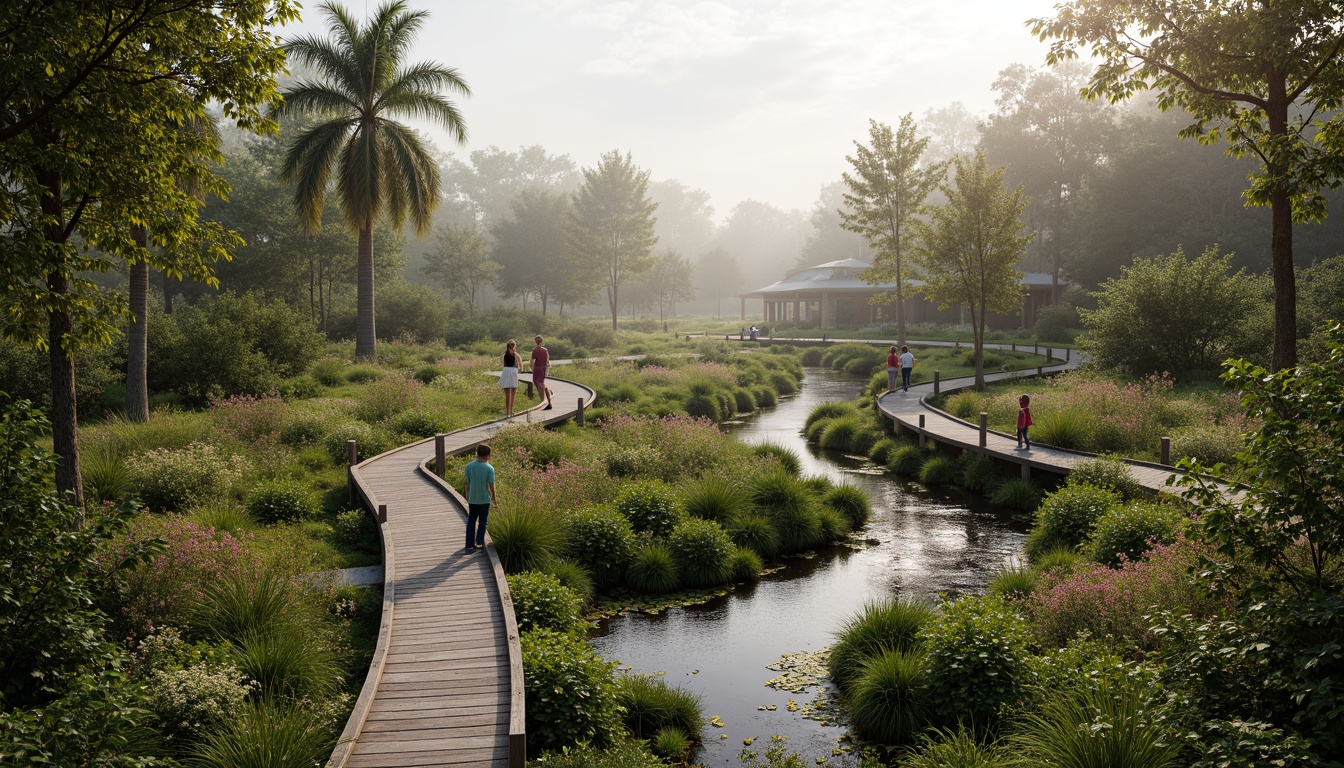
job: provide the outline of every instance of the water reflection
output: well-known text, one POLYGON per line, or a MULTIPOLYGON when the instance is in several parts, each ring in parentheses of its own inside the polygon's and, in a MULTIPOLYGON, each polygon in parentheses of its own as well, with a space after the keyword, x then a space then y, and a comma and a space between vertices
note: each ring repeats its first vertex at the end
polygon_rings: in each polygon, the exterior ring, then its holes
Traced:
POLYGON ((831 371, 810 370, 801 392, 773 409, 729 427, 741 440, 753 444, 769 442, 788 447, 799 454, 805 475, 821 475, 862 488, 870 499, 874 517, 861 535, 871 543, 827 548, 808 558, 791 558, 783 570, 702 606, 672 609, 658 616, 630 615, 605 622, 591 641, 601 654, 641 672, 665 672, 667 681, 703 695, 706 714, 722 717, 726 728, 706 726, 702 734, 706 747, 699 757, 708 766, 735 766, 745 738, 758 739, 757 747, 777 732, 790 738, 790 748, 815 756, 829 756, 843 730, 818 724, 786 709, 790 698, 802 705, 812 694, 783 693, 763 686, 776 673, 765 668, 784 654, 829 646, 837 629, 866 602, 900 594, 932 598, 940 593, 981 592, 995 568, 1020 552, 1025 529, 1001 511, 953 491, 930 492, 877 470, 865 460, 810 450, 799 433, 808 413, 820 402, 855 399, 864 383, 831 371), (758 710, 758 706, 776 704, 777 711, 758 710))

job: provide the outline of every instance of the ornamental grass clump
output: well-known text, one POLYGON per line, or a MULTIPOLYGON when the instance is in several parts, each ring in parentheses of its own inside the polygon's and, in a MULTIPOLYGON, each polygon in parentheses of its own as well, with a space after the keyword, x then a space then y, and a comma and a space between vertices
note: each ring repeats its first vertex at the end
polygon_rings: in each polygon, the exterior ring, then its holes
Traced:
POLYGON ((225 722, 219 729, 210 731, 192 754, 190 763, 201 768, 307 768, 321 764, 329 757, 336 741, 337 731, 332 729, 322 713, 300 702, 261 700, 245 706, 237 716, 225 722))
POLYGON ((635 554, 630 564, 626 577, 626 582, 633 591, 648 594, 662 594, 676 590, 680 583, 677 561, 669 547, 663 543, 655 542, 643 547, 635 554))
POLYGON ((889 458, 889 454, 897 448, 907 444, 900 440, 895 438, 886 437, 879 440, 870 447, 867 453, 868 458, 876 464, 886 466, 889 458))
POLYGON ((928 657, 929 700, 936 720, 949 725, 965 721, 984 725, 995 722, 1001 707, 1020 698, 1031 676, 1028 623, 1007 601, 993 596, 971 596, 944 603, 938 616, 921 630, 920 639, 928 657))
POLYGON ((919 646, 919 633, 934 616, 934 612, 925 604, 908 599, 896 599, 887 601, 867 603, 858 615, 847 620, 838 634, 827 663, 829 675, 842 692, 848 692, 866 662, 886 651, 912 651, 919 646))
POLYGON ((828 401, 815 406, 805 419, 804 430, 809 428, 819 421, 828 420, 848 416, 859 417, 859 409, 857 405, 848 401, 828 401))
POLYGON ((995 570, 987 589, 989 594, 1009 599, 1022 599, 1028 596, 1033 592, 1040 580, 1040 572, 1021 562, 1016 562, 1008 564, 1000 564, 995 570))
POLYGON ((1093 426, 1088 412, 1076 407, 1045 410, 1037 406, 1038 415, 1033 414, 1033 425, 1031 429, 1031 436, 1034 442, 1065 449, 1084 450, 1091 447, 1093 426))
POLYGON ((858 529, 867 523, 871 516, 871 511, 868 499, 863 490, 855 486, 846 484, 836 486, 828 491, 823 498, 823 505, 841 514, 847 519, 849 529, 858 529))
POLYGON ((376 423, 388 421, 405 411, 417 408, 421 405, 421 389, 424 385, 412 377, 397 375, 390 375, 377 379, 365 387, 355 408, 356 417, 368 423, 376 423))
POLYGON ((971 728, 962 722, 954 729, 935 729, 923 736, 919 750, 900 764, 905 768, 1014 768, 1020 764, 999 742, 983 743, 971 728))
POLYGON ((971 492, 987 496, 991 494, 1003 480, 1002 474, 993 461, 983 456, 967 451, 957 460, 958 485, 971 492))
POLYGON ((989 499, 993 504, 1011 509, 1027 512, 1035 511, 1039 505, 1043 494, 1042 488, 1031 481, 1018 478, 1013 478, 1001 481, 989 495, 989 499))
POLYGON ((564 532, 559 523, 556 515, 542 508, 509 505, 491 513, 488 522, 488 531, 505 572, 509 574, 546 569, 551 561, 559 557, 565 546, 564 532))
POLYGON ((529 759, 547 750, 560 750, 584 744, 604 746, 612 742, 621 732, 621 715, 617 699, 617 687, 613 677, 616 665, 599 657, 583 639, 574 635, 545 629, 536 629, 521 634, 529 759))
POLYGON ((626 730, 637 738, 647 738, 664 728, 675 728, 687 734, 698 734, 704 723, 701 697, 679 687, 668 685, 662 678, 648 675, 627 673, 617 679, 617 703, 624 710, 623 718, 626 730))
POLYGON ((282 632, 288 627, 306 624, 312 617, 297 585, 274 569, 235 569, 204 585, 201 599, 195 604, 192 624, 214 637, 240 644, 249 637, 282 632))
POLYGON ((730 575, 731 559, 734 547, 727 533, 716 523, 695 518, 687 518, 677 524, 667 539, 667 544, 673 556, 683 583, 692 587, 712 586, 727 581, 730 575))
POLYGON ((1114 507, 1104 513, 1094 524, 1086 552, 1094 561, 1114 568, 1125 561, 1138 559, 1155 545, 1167 545, 1173 543, 1185 526, 1186 518, 1179 508, 1170 504, 1136 501, 1114 507))
POLYGON ((613 509, 599 506, 577 511, 569 516, 565 525, 566 555, 587 570, 599 587, 612 586, 623 582, 635 550, 636 536, 628 520, 613 509))
POLYGON ((690 481, 683 485, 681 496, 683 510, 688 515, 726 525, 743 510, 747 502, 745 493, 739 484, 717 475, 709 475, 690 481))
POLYGON ((888 455, 888 467, 899 475, 914 476, 918 475, 924 463, 931 456, 930 452, 915 445, 908 444, 892 450, 888 455))
POLYGON ((356 441, 357 460, 362 461, 390 450, 396 446, 390 435, 384 430, 361 421, 350 420, 337 423, 332 426, 323 440, 323 445, 332 461, 344 466, 348 459, 348 441, 352 440, 356 441))
POLYGON ((583 567, 574 562, 557 557, 552 559, 544 565, 544 571, 554 577, 564 586, 572 590, 579 599, 582 605, 590 604, 595 593, 595 589, 591 576, 583 567))
POLYGON ((684 759, 691 748, 692 742, 685 732, 678 728, 671 726, 658 729, 651 742, 652 751, 664 759, 678 763, 684 759))
POLYGON ((848 518, 836 510, 823 505, 817 505, 814 511, 821 528, 821 542, 830 542, 838 540, 847 535, 851 529, 848 518))
POLYGON ((1188 764, 1181 760, 1184 743, 1161 705, 1150 692, 1131 682, 1114 683, 1103 682, 1097 686, 1073 689, 1045 699, 1039 710, 1025 713, 1021 725, 1012 738, 1012 744, 1023 758, 1036 764, 1074 768, 1101 766, 1121 768, 1171 768, 1188 764))
POLYGON ((1026 553, 1031 560, 1043 552, 1059 547, 1076 547, 1088 539, 1095 521, 1108 510, 1120 503, 1120 497, 1112 491, 1092 485, 1068 485, 1046 496, 1036 513, 1036 524, 1026 542, 1026 553))
POLYGON ((822 527, 816 511, 816 501, 813 495, 801 481, 780 469, 759 475, 748 487, 748 495, 754 507, 768 517, 779 537, 781 553, 804 551, 824 541, 822 527))
POLYGON ((733 582, 753 582, 759 579, 763 570, 763 563, 760 555, 750 548, 735 546, 730 561, 730 577, 733 582))
POLYGON ((578 595, 563 585, 554 576, 536 571, 530 571, 506 577, 520 633, 539 628, 565 633, 579 633, 586 626, 580 615, 582 606, 578 595))
POLYGON ((739 547, 749 549, 757 553, 762 558, 772 558, 779 554, 781 546, 780 536, 770 518, 765 513, 747 512, 734 517, 728 525, 728 530, 733 542, 739 547))
POLYGON ((291 625, 279 630, 273 629, 248 633, 233 642, 239 668, 246 677, 256 682, 263 696, 273 700, 320 700, 332 694, 340 684, 341 670, 333 652, 318 636, 301 627, 291 625))
POLYGON ((801 462, 797 453, 787 447, 768 442, 759 444, 753 447, 753 455, 773 459, 786 471, 791 475, 797 477, 801 471, 801 462))
POLYGON ((956 482, 957 474, 957 463, 950 457, 939 454, 934 454, 923 463, 919 471, 919 481, 927 486, 949 486, 956 482))
POLYGON ((636 533, 646 533, 656 537, 663 537, 668 535, 679 520, 676 495, 665 483, 657 480, 645 480, 628 485, 621 490, 615 501, 615 508, 629 520, 636 533))
POLYGON ((885 650, 864 662, 847 697, 850 719, 859 732, 869 739, 887 745, 909 744, 925 722, 927 706, 927 676, 923 655, 918 651, 885 650))

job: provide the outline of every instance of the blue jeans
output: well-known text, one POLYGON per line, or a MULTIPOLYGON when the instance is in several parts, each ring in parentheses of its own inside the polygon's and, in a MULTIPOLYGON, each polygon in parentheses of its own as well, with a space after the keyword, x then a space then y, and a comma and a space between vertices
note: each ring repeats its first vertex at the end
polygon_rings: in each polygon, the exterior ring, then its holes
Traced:
POLYGON ((1029 427, 1018 428, 1018 440, 1019 446, 1025 445, 1026 448, 1031 448, 1031 442, 1028 435, 1029 427))
POLYGON ((903 389, 908 390, 910 383, 912 368, 906 367, 902 367, 901 370, 902 383, 903 389))
POLYGON ((487 504, 468 504, 468 514, 466 526, 466 544, 468 548, 475 546, 483 546, 489 513, 491 505, 487 504))

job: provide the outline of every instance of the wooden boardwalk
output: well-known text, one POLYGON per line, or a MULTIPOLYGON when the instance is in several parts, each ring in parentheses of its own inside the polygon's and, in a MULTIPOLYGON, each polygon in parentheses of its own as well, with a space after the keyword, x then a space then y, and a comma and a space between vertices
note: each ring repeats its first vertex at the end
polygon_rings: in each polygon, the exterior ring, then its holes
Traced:
MULTIPOLYGON (((329 768, 365 768, 403 766, 523 766, 526 752, 522 670, 517 628, 503 571, 492 543, 470 555, 464 552, 465 501, 432 471, 436 454, 435 437, 366 460, 350 469, 352 489, 376 516, 385 506, 386 518, 379 523, 384 559, 384 596, 381 628, 371 667, 351 716, 328 764, 329 768)), ((514 417, 485 423, 444 436, 446 455, 468 451, 504 427, 520 423, 552 423, 571 418, 594 400, 593 390, 571 382, 549 378, 555 409, 544 412, 537 406, 514 417)))

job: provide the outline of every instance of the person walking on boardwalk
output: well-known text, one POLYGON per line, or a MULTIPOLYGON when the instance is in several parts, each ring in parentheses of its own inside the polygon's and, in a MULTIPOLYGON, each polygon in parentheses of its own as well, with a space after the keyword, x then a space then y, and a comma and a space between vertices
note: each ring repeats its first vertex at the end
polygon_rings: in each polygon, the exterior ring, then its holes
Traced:
POLYGON ((466 465, 464 490, 468 503, 468 513, 466 525, 466 540, 465 552, 470 553, 475 551, 477 547, 483 547, 489 515, 492 506, 496 506, 495 485, 495 468, 490 464, 491 449, 489 445, 482 443, 476 448, 476 459, 466 465))
POLYGON ((1019 399, 1019 411, 1017 425, 1017 435, 1018 443, 1017 448, 1020 450, 1030 450, 1031 446, 1028 431, 1029 433, 1029 427, 1033 424, 1030 409, 1030 400, 1029 396, 1024 394, 1019 399))
POLYGON ((908 346, 902 345, 899 357, 902 381, 903 391, 908 392, 913 367, 915 360, 913 355, 909 350, 908 346))
POLYGON ((530 360, 533 383, 537 388, 539 396, 545 400, 546 404, 543 410, 548 410, 552 409, 551 391, 546 387, 545 380, 549 363, 549 351, 543 345, 543 338, 539 335, 534 337, 534 347, 532 351, 530 360))
POLYGON ((896 379, 900 369, 900 361, 896 346, 892 345, 889 349, 889 353, 887 357, 886 366, 888 387, 885 394, 889 394, 894 391, 896 384, 896 379))
POLYGON ((516 352, 516 344, 515 340, 509 340, 506 345, 506 350, 503 356, 501 373, 499 386, 504 389, 506 418, 512 417, 518 384, 518 376, 520 365, 519 357, 516 352))

